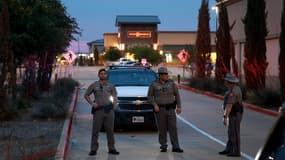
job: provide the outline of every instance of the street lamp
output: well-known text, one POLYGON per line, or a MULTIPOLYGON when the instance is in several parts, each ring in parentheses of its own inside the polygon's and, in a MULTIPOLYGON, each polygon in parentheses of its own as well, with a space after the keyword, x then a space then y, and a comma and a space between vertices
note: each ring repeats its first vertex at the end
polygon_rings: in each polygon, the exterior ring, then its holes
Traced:
POLYGON ((120 43, 119 45, 119 49, 121 52, 122 56, 126 56, 124 54, 125 47, 125 44, 124 43, 120 43))
POLYGON ((216 17, 215 22, 215 29, 217 32, 218 22, 218 16, 219 8, 217 6, 213 6, 212 9, 213 11, 214 9, 216 17))

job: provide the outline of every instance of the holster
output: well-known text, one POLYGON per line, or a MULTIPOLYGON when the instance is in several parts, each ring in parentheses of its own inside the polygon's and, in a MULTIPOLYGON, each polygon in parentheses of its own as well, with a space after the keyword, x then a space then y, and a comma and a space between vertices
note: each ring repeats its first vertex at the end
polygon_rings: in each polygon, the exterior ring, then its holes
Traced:
POLYGON ((172 103, 170 104, 159 104, 157 105, 161 108, 165 108, 166 110, 175 109, 176 107, 176 103, 172 103))
POLYGON ((111 103, 110 105, 104 106, 103 109, 105 113, 109 113, 113 108, 113 105, 111 103))
POLYGON ((242 115, 243 111, 243 107, 242 103, 236 102, 238 103, 233 104, 230 114, 230 116, 234 116, 238 113, 241 113, 242 115))
POLYGON ((105 113, 109 113, 113 108, 113 104, 109 104, 111 105, 98 106, 97 108, 92 107, 91 113, 93 114, 97 111, 100 110, 104 110, 105 113))

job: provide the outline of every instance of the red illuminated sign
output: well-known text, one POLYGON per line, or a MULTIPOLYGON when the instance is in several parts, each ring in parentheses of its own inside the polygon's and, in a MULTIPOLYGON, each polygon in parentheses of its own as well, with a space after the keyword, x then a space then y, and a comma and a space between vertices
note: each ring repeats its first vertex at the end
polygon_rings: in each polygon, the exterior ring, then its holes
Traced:
POLYGON ((145 31, 129 31, 128 34, 128 38, 151 38, 151 32, 145 31))

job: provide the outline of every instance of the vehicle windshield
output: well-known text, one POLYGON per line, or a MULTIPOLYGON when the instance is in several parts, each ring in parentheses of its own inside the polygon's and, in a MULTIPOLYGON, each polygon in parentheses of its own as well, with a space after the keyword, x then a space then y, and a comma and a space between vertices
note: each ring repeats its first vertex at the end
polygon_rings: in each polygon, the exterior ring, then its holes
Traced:
POLYGON ((108 81, 112 83, 116 86, 149 86, 153 80, 154 81, 156 78, 156 77, 155 73, 147 71, 131 71, 127 70, 129 71, 115 71, 108 74, 108 81))

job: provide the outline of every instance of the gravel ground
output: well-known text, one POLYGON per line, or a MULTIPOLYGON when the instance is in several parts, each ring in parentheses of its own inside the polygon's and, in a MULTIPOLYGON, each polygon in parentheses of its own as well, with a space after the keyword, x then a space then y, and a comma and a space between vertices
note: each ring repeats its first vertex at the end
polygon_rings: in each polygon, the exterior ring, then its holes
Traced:
POLYGON ((45 120, 41 120, 33 119, 28 116, 22 117, 16 120, 10 121, 0 122, 0 160, 25 160, 38 159, 45 158, 45 160, 53 159, 54 155, 56 152, 59 141, 61 135, 62 129, 64 123, 64 119, 58 120, 51 120, 49 119, 45 120))

